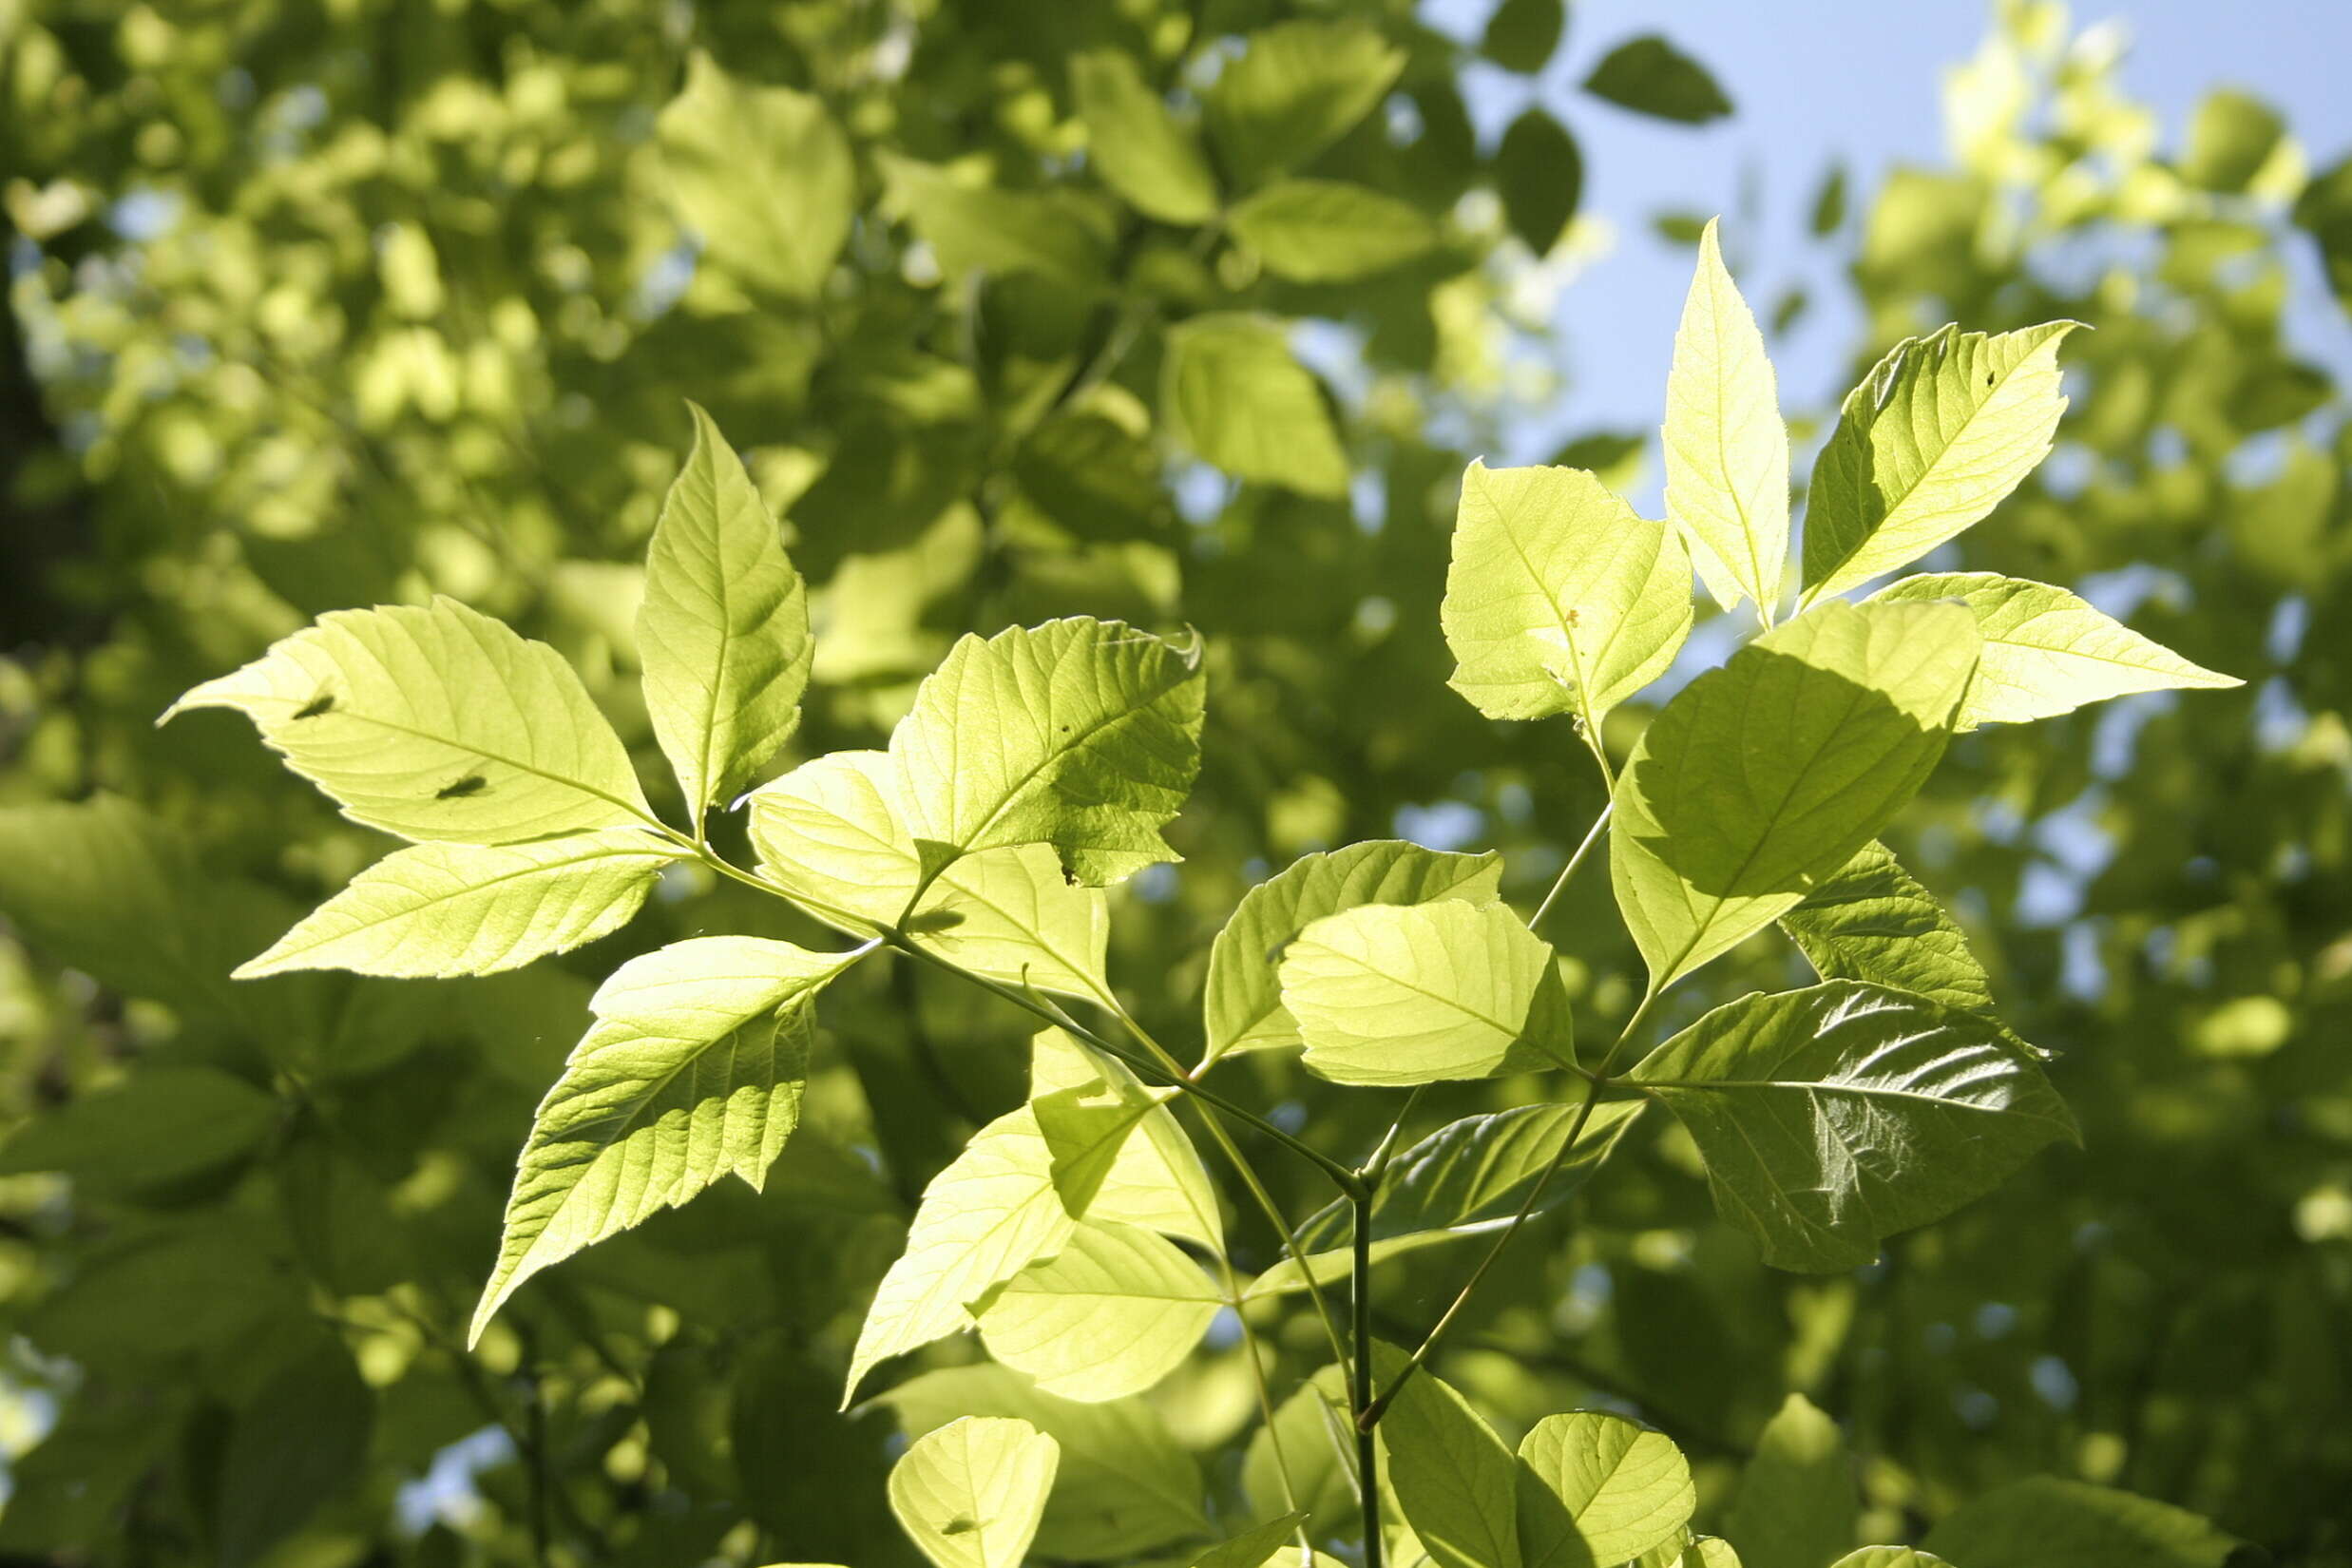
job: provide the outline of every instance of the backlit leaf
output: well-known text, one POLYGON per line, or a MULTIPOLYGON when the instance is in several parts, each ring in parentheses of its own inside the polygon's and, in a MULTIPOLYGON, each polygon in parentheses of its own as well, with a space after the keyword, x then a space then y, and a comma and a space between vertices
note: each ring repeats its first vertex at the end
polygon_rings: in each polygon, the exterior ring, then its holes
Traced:
POLYGON ((1220 1307, 1221 1297, 1196 1264, 1151 1230, 1090 1219, 1080 1223, 1059 1254, 1031 1264, 1002 1285, 977 1313, 981 1337, 995 1360, 1035 1378, 1041 1391, 1091 1404, 1142 1392, 1159 1382, 1190 1354, 1220 1307))
POLYGON ((1712 1011, 1644 1060, 1631 1076, 1679 1118, 1699 1148, 1721 1215, 1754 1238, 1769 1264, 1798 1271, 1834 1272, 1874 1261, 1883 1238, 1941 1217, 1992 1189, 2048 1141, 2077 1138, 2075 1123, 2031 1055, 1991 1021, 1910 995, 1841 980, 1779 995, 1752 995, 1712 1011))
POLYGON ((1171 112, 1162 95, 1146 82, 1133 58, 1117 50, 1098 49, 1072 56, 1069 67, 1080 116, 1086 126, 1088 158, 1102 180, 1141 212, 1169 223, 1201 223, 1214 216, 1218 205, 1217 186, 1194 132, 1171 112))
POLYGON ((682 941, 626 964, 601 986, 589 1004, 597 1020, 538 1110, 507 1205, 500 1256, 473 1318, 470 1339, 477 1338, 501 1304, 532 1274, 668 1207, 683 1203, 729 1173, 758 1188, 798 1119, 817 990, 861 954, 811 952, 789 944, 747 937, 717 936, 682 941))
POLYGON ((194 708, 223 707, 244 712, 291 768, 333 796, 351 819, 414 840, 494 844, 652 819, 624 748, 570 668, 551 646, 523 639, 506 625, 443 596, 428 605, 332 612, 239 670, 194 688, 165 712, 164 720, 194 708))
POLYGON ((1023 1420, 999 1417, 967 1417, 927 1433, 913 1443, 892 1469, 888 1486, 892 1511, 919 1550, 938 1568, 1019 1568, 1035 1536, 1059 1466, 1060 1444, 1023 1420))
POLYGON ((1837 1424, 1801 1394, 1791 1393, 1763 1430, 1743 1474, 1724 1528, 1746 1568, 1817 1568, 1851 1547, 1859 1504, 1852 1461, 1837 1424))
POLYGON ((1071 618, 961 641, 918 691, 912 710, 892 733, 889 754, 897 769, 900 806, 918 852, 945 863, 986 850, 1031 844, 1051 845, 1071 878, 1097 887, 1174 857, 1157 832, 1180 809, 1197 770, 1204 683, 1196 655, 1120 623, 1071 618))
POLYGON ((1441 615, 1457 666, 1449 683, 1490 718, 1530 718, 1573 712, 1589 724, 1667 670, 1692 621, 1690 559, 1673 528, 1642 519, 1588 471, 1558 468, 1489 468, 1474 461, 1465 473, 1441 615))
POLYGON ((1422 255, 1436 242, 1436 227, 1415 207, 1369 188, 1335 180, 1284 179, 1269 184, 1233 207, 1228 221, 1234 236, 1260 255, 1269 270, 1283 278, 1305 283, 1337 283, 1370 277, 1422 255))
POLYGON ((1809 493, 1803 551, 1807 603, 1832 596, 1908 564, 1984 518, 2047 454, 2065 404, 2056 356, 2059 343, 2076 324, 2062 321, 2002 335, 1962 334, 1956 325, 1897 345, 1845 399, 1836 430, 1816 463, 1809 493))
POLYGON ((1244 895, 1212 947, 1204 1005, 1207 1044, 1204 1064, 1231 1053, 1302 1044, 1295 1021, 1282 1004, 1277 966, 1281 955, 1304 927, 1323 917, 1364 905, 1411 905, 1447 897, 1482 905, 1496 899, 1501 869, 1498 855, 1444 852, 1401 840, 1377 840, 1305 856, 1244 895))
POLYGON ((1670 1439, 1623 1417, 1592 1410, 1545 1417, 1530 1429, 1519 1447, 1518 1534, 1525 1568, 1597 1568, 1639 1558, 1671 1541, 1678 1541, 1696 1502, 1689 1464, 1670 1439))
POLYGON ((1782 925, 1824 980, 1850 980, 1912 992, 1959 1010, 1990 1014, 1994 1007, 1989 980, 1951 914, 1899 864, 1885 846, 1873 842, 1816 887, 1804 902, 1780 918, 1782 925))
POLYGON ((1882 1545, 1862 1548, 1838 1559, 1830 1568, 1953 1568, 1944 1559, 1913 1547, 1882 1545))
POLYGON ((2056 586, 1988 573, 1923 574, 1899 580, 1871 596, 1874 602, 1957 600, 1974 614, 1985 643, 1978 672, 1961 707, 1957 728, 1965 731, 1985 723, 2020 722, 2058 716, 2092 702, 2134 693, 2175 688, 2226 688, 2244 684, 2238 679, 2203 668, 2113 620, 2075 595, 2056 586))
POLYGON ((857 198, 856 172, 849 143, 817 98, 787 87, 752 85, 729 74, 705 51, 696 49, 689 62, 685 88, 661 110, 656 125, 663 164, 683 217, 700 234, 707 256, 734 276, 792 298, 808 298, 817 294, 850 233, 857 198))
POLYGON ((1352 21, 1294 20, 1250 33, 1241 55, 1229 61, 1205 95, 1208 124, 1225 166, 1245 185, 1254 184, 1268 174, 1302 165, 1345 134, 1385 96, 1405 64, 1405 55, 1370 28, 1352 21))
POLYGON ((1716 221, 1710 220, 1699 240, 1697 267, 1677 330, 1667 389, 1663 441, 1668 517, 1683 533, 1702 581, 1724 609, 1752 598, 1768 617, 1778 607, 1788 544, 1788 439, 1777 404, 1776 379, 1755 318, 1722 262, 1716 221))
POLYGON ((1281 961, 1282 999, 1307 1044, 1303 1064, 1327 1079, 1345 1083, 1404 1085, 1486 1075, 1499 1068, 1526 1029, 1539 986, 1550 970, 1553 950, 1504 906, 1444 900, 1411 906, 1365 906, 1322 918, 1301 931, 1281 961))
POLYGON ((1349 469, 1319 383, 1293 356, 1283 334, 1275 325, 1247 314, 1222 313, 1193 317, 1169 330, 1162 388, 1162 407, 1181 440, 1204 461, 1238 478, 1280 485, 1311 497, 1336 497, 1346 490, 1349 469))
POLYGON ((649 550, 645 592, 636 624, 648 713, 697 823, 709 806, 732 797, 763 766, 797 727, 799 698, 808 682, 813 648, 804 584, 785 556, 778 527, 736 453, 705 411, 690 404, 696 430, 693 449, 664 502, 649 550))
POLYGON ((240 980, 300 969, 336 968, 396 978, 497 973, 581 945, 616 930, 634 915, 679 850, 644 831, 611 829, 494 846, 430 842, 397 851, 356 874, 350 884, 235 973, 240 980))
POLYGON ((1611 835, 1612 874, 1620 909, 1660 989, 1795 907, 1855 854, 1913 794, 1944 751, 1950 722, 1976 662, 1979 641, 1972 619, 1956 605, 1824 605, 1764 635, 1676 695, 1643 735, 1618 779, 1611 835))
POLYGON ((1519 1568, 1522 1559, 1517 1521, 1518 1463, 1494 1431, 1457 1391, 1425 1369, 1405 1384, 1378 1427, 1388 1452, 1390 1480, 1398 1505, 1418 1539, 1440 1568, 1519 1568))

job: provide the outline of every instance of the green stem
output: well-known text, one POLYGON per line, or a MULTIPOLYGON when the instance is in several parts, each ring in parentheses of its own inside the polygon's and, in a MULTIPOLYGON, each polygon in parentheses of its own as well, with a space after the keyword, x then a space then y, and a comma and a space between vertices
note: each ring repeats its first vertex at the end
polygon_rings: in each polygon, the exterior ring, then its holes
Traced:
POLYGON ((1539 926, 1564 889, 1578 868, 1600 838, 1614 813, 1614 801, 1610 801, 1603 809, 1545 895, 1528 923, 1531 929, 1539 926))
POLYGON ((1351 1197, 1351 1289, 1353 1366, 1350 1405, 1354 1418, 1359 1499, 1364 1531, 1364 1568, 1383 1568, 1384 1549, 1377 1469, 1377 1445, 1370 1295, 1372 1192, 1368 1187, 1362 1197, 1351 1197))
POLYGON ((1388 1387, 1357 1413, 1358 1430, 1368 1434, 1461 1314, 1478 1288, 1534 1211, 1550 1183, 1574 1152, 1610 1080, 1609 1071, 1619 1053, 1650 1012, 1659 993, 1654 988, 1646 993, 1590 1080, 1584 1099, 1560 1146, 1539 1175, 1506 1228, 1502 1231, 1388 1387))

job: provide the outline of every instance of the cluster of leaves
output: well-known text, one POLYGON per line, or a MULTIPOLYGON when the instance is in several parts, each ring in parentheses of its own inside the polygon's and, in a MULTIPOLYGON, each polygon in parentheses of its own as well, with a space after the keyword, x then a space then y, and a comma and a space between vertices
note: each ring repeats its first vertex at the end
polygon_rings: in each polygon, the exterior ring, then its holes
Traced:
MULTIPOLYGON (((1514 0, 1462 44, 1378 7, 865 8, 412 8, 183 14, 35 5, 4 21, 15 312, 43 397, 13 457, 7 614, 31 651, 0 668, 12 802, 0 823, 10 1108, 6 1193, 10 1410, 59 1401, 56 1428, 17 1461, 0 1547, 120 1560, 908 1560, 1175 1558, 1255 1568, 1299 1527, 1360 1552, 1343 1279, 1367 1224, 1370 1339, 1416 1345, 1475 1268, 1482 1284, 1376 1425, 1388 1557, 1488 1563, 1681 1556, 1820 1568, 1864 1539, 1916 1539, 1947 1561, 2220 1562, 2231 1541, 2154 1496, 2322 1562, 2342 1476, 2343 1080, 2312 1047, 2343 1004, 2342 661, 2321 644, 2345 577, 2332 389, 2286 347, 2288 214, 2340 253, 2342 228, 2266 109, 2219 94, 2170 160, 2091 39, 2022 5, 1952 88, 1959 170, 1898 174, 1854 234, 1879 368, 1813 477, 1802 611, 1653 715, 1641 689, 1720 656, 1729 621, 1692 621, 1687 579, 1781 609, 1788 447, 1776 411, 1701 439, 1707 378, 1754 393, 1764 356, 1710 249, 1670 404, 1670 527, 1627 511, 1638 442, 1580 440, 1546 469, 1470 468, 1508 399, 1540 401, 1507 331, 1574 249, 1575 139, 1540 106, 1482 146, 1463 108, 1465 62, 1546 69, 1563 8, 1514 0), (1810 803, 1827 838, 1921 791, 1884 844, 1735 864, 1743 778, 1688 740, 1732 711, 1845 690, 1894 694, 1789 745, 1885 747, 1900 762, 1810 803), (1935 374, 1967 368, 2052 419, 2056 338, 2072 320, 2059 456, 1984 522, 1895 498, 1949 438, 1935 374), (243 707, 356 817, 415 840, 401 851, 286 789, 220 725, 148 726, 180 684, 276 645, 201 699, 243 707), (1802 1130, 1871 1139, 1894 1085, 1945 1184, 1904 1188, 1802 1130), (2265 683, 2089 723, 2065 707, 2202 677, 2100 611, 2265 683), (1926 1056, 1825 1092, 1841 1054, 1891 1023, 1871 985, 1936 1008, 1926 1056), (2057 1084, 2090 1138, 1854 1273, 1775 1275, 1754 1258, 1848 1272, 2069 1126, 2057 1084), (1487 721, 1564 714, 1620 781, 1611 878, 1558 876, 1612 796, 1558 726, 1487 721), (1649 1009, 1673 1042, 1626 1076, 1597 1047, 1720 937, 1714 970, 1649 1009), (1016 773, 1054 748, 1043 705, 1132 712, 1121 745, 1016 773), (1190 1147, 1202 1090, 1250 1169, 1222 1187, 1190 1147), (1460 1523, 1429 1444, 1464 1455, 1483 1538, 1460 1523), (1386 1143, 1367 1212, 1330 1189, 1386 1143), (1932 547, 1926 577, 1838 600, 1932 547), (1995 1105, 1924 1059, 1984 1065, 1995 1105), (885 1392, 835 1418, 851 1365, 885 1392), (1203 1038, 1185 1075, 1142 1042, 1203 1038), (1769 1041, 1824 1042, 1745 1080, 1769 1041), (2021 917, 2061 885, 2085 919, 2021 917), (659 756, 685 810, 648 806, 659 756)), ((1595 98, 1694 124, 1726 107, 1707 73, 1661 40, 1583 39, 1595 98)))

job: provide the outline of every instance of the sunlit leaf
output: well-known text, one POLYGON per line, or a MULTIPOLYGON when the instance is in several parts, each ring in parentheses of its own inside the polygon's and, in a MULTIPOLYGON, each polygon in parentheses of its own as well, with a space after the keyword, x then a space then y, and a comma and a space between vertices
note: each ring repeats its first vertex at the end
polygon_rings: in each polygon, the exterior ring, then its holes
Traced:
POLYGON ((1702 1153, 1720 1214, 1757 1241, 1768 1263, 1800 1271, 1835 1272, 1872 1262, 1884 1237, 1941 1217, 1992 1189, 2046 1142, 2077 1138, 2074 1121, 2032 1056, 1991 1021, 1910 995, 1841 980, 1787 994, 1750 996, 1712 1011, 1644 1060, 1632 1076, 1680 1119, 1702 1153))
POLYGON ((1204 1005, 1207 1041, 1204 1065, 1227 1054, 1301 1044, 1296 1022, 1282 1003, 1277 966, 1281 955, 1304 927, 1323 917, 1364 905, 1411 905, 1448 897, 1481 905, 1495 901, 1501 870, 1500 857, 1437 851, 1402 840, 1377 840, 1305 856, 1245 894, 1212 947, 1204 1005))
POLYGON ((1307 1048, 1303 1064, 1323 1077, 1345 1083, 1403 1085, 1487 1075, 1499 1067, 1526 1031, 1539 986, 1550 970, 1553 950, 1506 907, 1444 900, 1411 906, 1366 906, 1321 918, 1298 933, 1279 966, 1283 1004, 1296 1021, 1307 1048))
POLYGON ((1352 21, 1294 20, 1251 32, 1239 56, 1228 61, 1205 95, 1208 124, 1225 166, 1245 185, 1254 184, 1268 174, 1303 164, 1348 131, 1384 97, 1405 64, 1406 55, 1370 28, 1352 21))
POLYGON ((1457 1391, 1425 1369, 1405 1384, 1379 1425, 1389 1458, 1389 1474, 1398 1505, 1418 1539, 1440 1568, 1520 1568, 1522 1558, 1517 1520, 1518 1463, 1494 1431, 1457 1391))
POLYGON ((1837 427, 1815 465, 1809 493, 1803 551, 1807 603, 1843 592, 1915 560, 1985 517, 2046 456, 2065 404, 2057 360, 2058 344, 2078 324, 2061 321, 2002 335, 1963 334, 1955 326, 1896 345, 1845 402, 1837 427))
POLYGON ((1525 1568, 1588 1568, 1626 1562, 1679 1539, 1696 1502, 1689 1464, 1670 1439, 1623 1417, 1595 1410, 1549 1416, 1531 1428, 1519 1446, 1518 1536, 1525 1568))
POLYGON ((1752 598, 1769 617, 1778 606, 1788 545, 1788 438, 1778 406, 1776 379, 1755 319, 1722 261, 1715 220, 1710 220, 1700 238, 1697 266, 1677 330, 1668 381, 1663 436, 1668 517, 1685 536, 1700 577, 1724 609, 1752 598))
POLYGON ((915 1440, 891 1471, 888 1488, 893 1513, 918 1548, 938 1568, 1019 1568, 1036 1534, 1060 1463, 1060 1444, 1023 1420, 1000 1417, 969 1417, 935 1429, 915 1440))
POLYGON ((1234 206, 1228 220, 1234 236, 1260 255, 1269 270, 1282 277, 1305 283, 1337 283, 1371 277, 1422 255, 1436 242, 1436 228, 1417 208, 1367 187, 1329 180, 1285 179, 1271 183, 1234 206))
POLYGON ((1791 1392, 1763 1430, 1743 1474, 1724 1527, 1745 1568, 1816 1568, 1850 1548, 1857 1526, 1858 1501, 1853 1459, 1835 1422, 1801 1394, 1791 1392))
POLYGON ((1612 873, 1620 909, 1660 988, 1794 908, 1856 853, 1916 790, 1944 750, 1951 719, 1976 663, 1979 641, 1972 619, 1956 605, 1832 605, 1791 620, 1737 652, 1724 667, 1702 675, 1669 702, 1643 736, 1618 779, 1611 835, 1612 873))
POLYGON ((1862 1548, 1838 1559, 1830 1568, 1953 1568, 1944 1559, 1913 1547, 1882 1545, 1862 1548))
POLYGON ((234 971, 240 980, 301 969, 337 968, 397 978, 497 973, 581 945, 618 929, 634 915, 679 850, 644 831, 612 829, 494 846, 430 842, 400 850, 369 867, 270 947, 234 971))
POLYGON ((1080 115, 1086 126, 1088 158, 1103 180, 1141 212, 1169 223, 1203 223, 1216 213, 1218 202, 1217 186, 1194 132, 1172 114, 1162 95, 1146 82, 1133 58, 1117 50, 1096 49, 1070 58, 1071 78, 1080 115))
POLYGON ((690 57, 685 88, 661 110, 656 125, 661 157, 676 200, 687 221, 700 234, 707 256, 735 276, 791 298, 815 296, 849 237, 856 202, 856 172, 848 140, 814 96, 783 86, 752 85, 728 73, 705 51, 698 49, 690 57))
POLYGON ((1161 407, 1182 441, 1201 459, 1239 478, 1283 486, 1306 495, 1333 498, 1346 490, 1349 469, 1320 385, 1292 354, 1283 333, 1272 323, 1252 316, 1224 313, 1192 317, 1169 331, 1161 407))
POLYGON ((1121 623, 1074 618, 961 641, 921 690, 889 741, 906 824, 928 868, 985 851, 1029 844, 1050 845, 1072 879, 1097 887, 1174 857, 1157 832, 1180 809, 1197 770, 1204 685, 1195 648, 1188 652, 1121 623))
POLYGON ((886 153, 879 162, 893 205, 929 244, 943 272, 953 277, 974 272, 1035 275, 1066 286, 1090 289, 1101 281, 1107 252, 1106 236, 1061 193, 1005 189, 966 178, 952 168, 886 153))
POLYGON ((1673 529, 1640 518, 1588 471, 1558 468, 1490 468, 1474 461, 1464 476, 1441 620, 1457 665, 1449 683, 1490 718, 1530 718, 1573 712, 1589 725, 1667 670, 1687 634, 1692 618, 1690 558, 1673 529))
POLYGON ((666 497, 648 553, 645 594, 636 625, 649 716, 697 823, 707 807, 729 798, 756 773, 794 732, 813 654, 804 584, 785 556, 776 524, 736 454, 706 411, 690 404, 696 430, 692 451, 666 497))
POLYGON ((990 1354, 999 1362, 1034 1377, 1041 1391, 1088 1403, 1118 1399, 1151 1388, 1193 1352, 1222 1301, 1200 1267, 1151 1230, 1091 1219, 1081 1222, 1054 1258, 1032 1263, 997 1289, 977 1312, 979 1331, 990 1354))
POLYGON ((1803 903, 1781 917, 1781 923, 1824 980, 1851 980, 1916 993, 1958 1010, 1990 1014, 1994 1006, 1989 979, 1952 915, 1897 862, 1884 845, 1872 843, 1817 886, 1803 903))
POLYGON ((209 706, 243 711, 294 771, 330 794, 352 819, 412 839, 494 844, 652 819, 623 746, 558 652, 444 596, 429 605, 334 612, 277 643, 261 659, 183 695, 163 717, 209 706))
POLYGON ((2227 688, 2243 684, 2238 679, 2203 668, 2113 620, 2075 595, 2056 586, 1988 573, 1923 574, 1899 580, 1871 596, 1874 602, 1957 600, 1974 614, 1984 641, 1979 670, 1961 705, 1957 729, 1969 730, 1985 723, 2020 722, 2057 716, 2095 701, 2140 692, 2180 688, 2227 688))
POLYGON ((621 966, 590 1002, 596 1020, 537 1113, 507 1209, 500 1256, 474 1315, 470 1337, 476 1340, 501 1304, 532 1274, 668 1207, 683 1203, 729 1173, 757 1188, 797 1122, 817 991, 860 954, 810 952, 783 942, 717 935, 677 943, 621 966))

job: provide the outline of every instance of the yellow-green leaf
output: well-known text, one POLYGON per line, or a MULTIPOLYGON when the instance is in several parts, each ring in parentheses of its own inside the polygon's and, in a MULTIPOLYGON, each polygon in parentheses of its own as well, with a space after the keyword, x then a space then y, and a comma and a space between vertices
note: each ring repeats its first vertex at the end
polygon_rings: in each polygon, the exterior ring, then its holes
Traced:
POLYGON ((893 1467, 887 1486, 893 1513, 915 1544, 937 1568, 1020 1568, 1037 1531, 1059 1465, 1060 1444, 1023 1420, 999 1417, 966 1417, 917 1438, 893 1467))
POLYGON ((1071 56, 1069 67, 1079 113, 1086 127, 1088 158, 1102 180, 1139 211, 1168 223, 1203 223, 1215 215, 1219 199, 1215 181, 1192 128, 1176 119, 1161 94, 1145 82, 1133 57, 1115 49, 1094 49, 1071 56))
POLYGON ((977 1313, 980 1333, 990 1354, 1001 1363, 1034 1377, 1041 1391, 1095 1404, 1142 1392, 1173 1371, 1191 1353, 1218 1310, 1222 1299, 1198 1266, 1152 1230, 1091 1219, 1080 1222, 1058 1255, 1029 1265, 1001 1286, 977 1313))
POLYGON ((1518 1464, 1500 1438, 1461 1394, 1425 1369, 1405 1384, 1378 1428, 1387 1446, 1390 1481, 1401 1511, 1438 1568, 1520 1568, 1522 1559, 1517 1520, 1518 1464))
POLYGON ((1341 137, 1378 104, 1403 69, 1407 56, 1370 28, 1355 21, 1294 20, 1251 32, 1239 56, 1229 60, 1205 95, 1208 122, 1224 164, 1243 185, 1254 184, 1268 173, 1302 165, 1341 137))
POLYGON ((1623 1417, 1595 1410, 1549 1416, 1531 1428, 1519 1447, 1518 1533, 1525 1568, 1596 1568, 1626 1562, 1680 1539, 1696 1502, 1688 1463, 1670 1439, 1623 1417))
POLYGON ((816 97, 786 87, 751 85, 728 74, 707 52, 697 49, 690 59, 684 90, 662 109, 656 124, 660 148, 673 194, 687 221, 701 235, 707 257, 735 277, 788 297, 808 298, 817 294, 850 233, 856 203, 856 171, 848 141, 816 97))
POLYGON ((1233 236, 1259 255, 1268 269, 1278 277, 1302 283, 1339 283, 1370 277, 1421 256, 1436 244, 1437 228, 1417 207, 1371 189, 1346 182, 1293 178, 1275 181, 1234 206, 1228 220, 1233 236))
POLYGON ((1778 606, 1788 544, 1788 439, 1778 407, 1775 378, 1757 322, 1721 259, 1716 220, 1710 220, 1701 236, 1696 270, 1678 326, 1668 381, 1663 436, 1668 516, 1685 537, 1701 579, 1724 609, 1752 598, 1768 619, 1778 606))
POLYGON ((1346 492, 1349 469, 1320 385, 1294 357, 1282 332, 1272 323, 1239 313, 1224 313, 1193 317, 1169 330, 1161 403, 1181 441, 1203 460, 1239 478, 1282 486, 1306 495, 1331 499, 1346 492))

